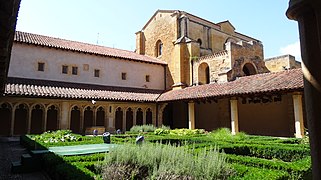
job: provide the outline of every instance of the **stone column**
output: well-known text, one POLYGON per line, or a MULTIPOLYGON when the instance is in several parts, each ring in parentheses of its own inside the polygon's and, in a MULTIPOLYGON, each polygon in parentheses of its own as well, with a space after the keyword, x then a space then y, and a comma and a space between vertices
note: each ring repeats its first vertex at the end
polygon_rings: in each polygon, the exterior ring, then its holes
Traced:
POLYGON ((122 132, 125 133, 126 131, 126 116, 127 108, 124 108, 123 113, 123 123, 122 132))
POLYGON ((152 122, 155 127, 157 127, 157 122, 156 122, 157 120, 157 116, 156 111, 157 113, 156 106, 153 106, 152 110, 151 108, 152 114, 152 122))
POLYGON ((137 125, 136 124, 136 120, 137 110, 139 108, 133 108, 133 126, 137 125))
POLYGON ((97 107, 94 106, 92 112, 93 110, 93 126, 96 126, 96 119, 97 107))
POLYGON ((28 115, 27 124, 28 125, 27 128, 27 133, 30 134, 31 130, 31 120, 32 112, 32 108, 29 107, 28 115))
POLYGON ((15 123, 14 122, 15 118, 15 114, 16 106, 13 106, 12 110, 11 111, 12 115, 11 116, 11 126, 10 135, 13 136, 14 134, 14 129, 15 123))
POLYGON ((289 7, 286 13, 288 18, 298 21, 300 37, 301 53, 303 63, 302 64, 302 69, 304 77, 304 85, 305 105, 306 109, 311 151, 313 180, 321 180, 321 140, 321 91, 321 73, 320 69, 321 65, 321 0, 290 0, 289 7))
POLYGON ((43 114, 43 123, 44 121, 43 126, 43 132, 47 131, 46 130, 47 122, 47 115, 48 107, 44 107, 43 114))
POLYGON ((304 135, 304 129, 303 116, 302 99, 302 95, 300 94, 294 94, 292 95, 293 99, 294 110, 295 128, 295 137, 298 138, 302 138, 304 135))
POLYGON ((162 104, 158 106, 158 124, 157 122, 159 128, 160 127, 163 125, 163 112, 166 107, 168 104, 169 103, 165 103, 163 104, 162 104))
POLYGON ((108 115, 106 119, 108 122, 108 131, 113 131, 111 132, 115 131, 115 124, 114 120, 115 122, 114 118, 115 114, 114 108, 111 104, 107 109, 108 113, 108 115))
POLYGON ((143 125, 146 125, 146 116, 147 112, 146 114, 147 109, 146 108, 143 112, 143 125))
POLYGON ((61 104, 60 113, 61 111, 61 116, 59 124, 60 124, 60 129, 70 129, 69 114, 70 110, 69 107, 69 103, 67 102, 62 102, 61 104))
POLYGON ((234 135, 239 132, 238 117, 238 104, 237 106, 238 100, 236 98, 235 99, 231 99, 230 101, 231 111, 231 130, 233 135, 234 135))
POLYGON ((190 102, 188 103, 188 107, 189 123, 189 129, 195 129, 195 106, 194 102, 190 102))

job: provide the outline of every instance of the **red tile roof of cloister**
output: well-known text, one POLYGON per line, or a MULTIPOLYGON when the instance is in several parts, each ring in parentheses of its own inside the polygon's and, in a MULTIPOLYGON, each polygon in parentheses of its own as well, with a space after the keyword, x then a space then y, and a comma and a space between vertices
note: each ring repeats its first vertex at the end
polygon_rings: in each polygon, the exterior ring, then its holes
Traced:
POLYGON ((294 69, 280 72, 259 74, 250 76, 241 77, 233 81, 225 83, 217 84, 219 83, 189 87, 182 89, 178 90, 174 90, 164 93, 159 97, 157 101, 162 102, 170 101, 187 100, 194 100, 198 99, 230 97, 236 96, 262 94, 269 93, 284 92, 303 91, 303 75, 301 69, 294 69))
POLYGON ((52 48, 56 48, 58 49, 74 51, 78 52, 104 56, 108 57, 117 58, 136 61, 141 62, 157 64, 166 65, 167 63, 156 58, 150 57, 145 55, 141 55, 131 51, 124 50, 112 48, 96 45, 79 42, 67 40, 35 34, 17 31, 16 31, 14 39, 15 42, 23 43, 52 48))
POLYGON ((79 99, 115 101, 125 101, 148 102, 155 102, 161 93, 163 90, 140 89, 136 88, 104 86, 98 85, 73 83, 43 80, 29 79, 15 78, 9 77, 8 82, 6 86, 5 93, 8 96, 36 97, 43 98, 58 98, 75 99, 79 99))
POLYGON ((189 87, 178 90, 172 90, 164 93, 160 90, 141 89, 122 87, 115 87, 95 85, 53 81, 16 78, 8 78, 8 82, 6 86, 5 95, 10 96, 37 97, 48 98, 86 99, 90 99, 111 101, 128 101, 151 102, 163 102, 185 100, 192 100, 212 98, 217 99, 225 97, 244 96, 271 93, 285 93, 297 91, 303 91, 303 75, 301 69, 294 69, 280 72, 260 74, 242 77, 230 82, 218 84, 219 83, 189 87))

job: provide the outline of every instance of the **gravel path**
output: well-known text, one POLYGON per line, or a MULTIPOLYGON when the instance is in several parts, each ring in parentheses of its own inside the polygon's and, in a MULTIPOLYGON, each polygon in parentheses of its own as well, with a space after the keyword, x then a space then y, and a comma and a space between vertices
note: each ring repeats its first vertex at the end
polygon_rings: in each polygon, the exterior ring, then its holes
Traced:
POLYGON ((19 138, 15 137, 0 137, 0 180, 47 180, 51 179, 47 176, 47 174, 43 172, 25 173, 21 174, 12 174, 11 171, 11 162, 14 161, 19 161, 22 154, 27 152, 25 148, 21 146, 19 142, 19 138))

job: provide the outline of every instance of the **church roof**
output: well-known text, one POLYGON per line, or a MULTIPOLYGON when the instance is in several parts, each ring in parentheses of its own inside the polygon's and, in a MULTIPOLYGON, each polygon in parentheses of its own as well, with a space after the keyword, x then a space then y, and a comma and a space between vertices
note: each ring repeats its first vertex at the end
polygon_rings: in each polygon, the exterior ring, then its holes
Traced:
POLYGON ((136 88, 120 87, 103 86, 99 85, 85 84, 74 83, 55 81, 28 79, 8 77, 8 82, 5 89, 5 95, 8 96, 36 97, 41 98, 59 98, 67 99, 94 100, 117 101, 127 101, 150 102, 155 102, 159 96, 162 90, 141 89, 136 88))
POLYGON ((183 89, 177 90, 173 90, 162 94, 158 99, 159 102, 186 100, 209 99, 217 99, 225 97, 246 96, 261 94, 285 93, 297 91, 303 91, 303 74, 301 69, 295 69, 272 73, 268 73, 260 74, 249 76, 241 77, 233 81, 225 83, 217 84, 219 83, 196 86, 188 87, 183 89))
POLYGON ((59 49, 73 51, 82 53, 86 53, 90 54, 122 59, 155 64, 166 65, 167 63, 158 59, 143 55, 141 55, 131 51, 124 50, 96 45, 63 39, 57 38, 41 35, 23 32, 17 31, 15 34, 14 41, 16 42, 37 45, 35 46, 40 46, 59 49))
POLYGON ((123 87, 115 87, 96 85, 53 81, 30 79, 15 78, 9 77, 8 80, 5 91, 6 96, 38 97, 41 98, 55 98, 89 100, 122 101, 151 102, 160 102, 197 100, 208 99, 218 99, 226 97, 248 96, 263 95, 267 94, 270 95, 282 93, 288 93, 298 91, 303 91, 303 74, 301 69, 293 69, 279 72, 259 74, 250 76, 241 77, 234 81, 218 84, 219 83, 188 87, 180 90, 172 90, 164 93, 160 90, 143 89, 123 87))

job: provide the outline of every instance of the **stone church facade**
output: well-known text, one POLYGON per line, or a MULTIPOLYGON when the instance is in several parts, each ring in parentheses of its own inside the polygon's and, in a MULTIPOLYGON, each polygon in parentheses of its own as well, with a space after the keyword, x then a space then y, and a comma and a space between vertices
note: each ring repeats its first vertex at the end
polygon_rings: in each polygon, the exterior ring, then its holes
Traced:
POLYGON ((159 126, 163 124, 176 128, 203 128, 209 131, 222 127, 231 128, 233 134, 243 130, 250 134, 281 136, 290 136, 303 137, 304 128, 304 108, 302 104, 303 80, 299 62, 282 56, 264 61, 263 44, 258 40, 235 31, 234 26, 228 21, 214 23, 183 11, 158 10, 140 31, 136 32, 136 52, 128 51, 22 32, 16 32, 11 58, 5 93, 0 101, 1 129, 2 135, 16 135, 28 133, 40 133, 48 130, 69 129, 82 134, 90 127, 103 127, 108 131, 119 129, 123 131, 129 130, 133 125, 152 124, 159 126), (286 68, 278 68, 291 61, 293 65, 286 68))

